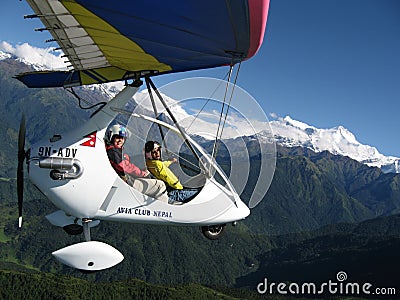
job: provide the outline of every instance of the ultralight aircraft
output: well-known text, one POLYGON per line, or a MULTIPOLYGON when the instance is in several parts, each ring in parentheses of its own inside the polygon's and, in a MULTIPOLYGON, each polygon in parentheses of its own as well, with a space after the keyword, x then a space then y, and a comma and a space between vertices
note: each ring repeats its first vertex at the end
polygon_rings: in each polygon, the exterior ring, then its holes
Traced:
POLYGON ((152 81, 151 77, 172 73, 225 66, 231 68, 255 55, 262 43, 268 14, 269 0, 231 0, 142 1, 54 0, 26 0, 35 13, 24 18, 39 18, 45 27, 38 31, 48 30, 70 64, 70 71, 38 71, 19 74, 15 77, 30 88, 45 88, 62 87, 69 89, 78 86, 123 81, 127 84, 122 91, 93 114, 88 121, 70 132, 55 135, 31 145, 30 149, 25 149, 25 118, 21 121, 18 145, 18 169, 17 174, 19 217, 19 227, 22 225, 24 162, 26 163, 30 180, 59 210, 46 217, 52 224, 63 228, 70 234, 84 233, 85 241, 56 251, 52 254, 64 264, 84 271, 94 271, 112 267, 123 260, 123 255, 115 248, 105 243, 91 240, 90 228, 98 224, 99 220, 171 225, 199 226, 207 238, 218 239, 223 232, 226 224, 233 224, 247 217, 250 211, 247 205, 242 201, 228 178, 212 157, 181 128, 152 81), (200 185, 198 194, 187 203, 175 205, 159 201, 127 184, 112 168, 105 150, 105 137, 111 122, 121 113, 126 113, 126 105, 141 86, 145 80, 150 95, 152 89, 166 109, 174 125, 145 115, 130 115, 131 118, 141 118, 175 133, 198 161, 199 173, 194 177, 200 185))

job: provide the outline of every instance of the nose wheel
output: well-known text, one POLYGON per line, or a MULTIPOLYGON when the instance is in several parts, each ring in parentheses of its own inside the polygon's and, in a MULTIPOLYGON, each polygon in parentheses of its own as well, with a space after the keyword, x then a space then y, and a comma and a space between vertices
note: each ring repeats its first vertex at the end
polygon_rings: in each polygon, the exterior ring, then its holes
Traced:
POLYGON ((216 240, 222 237, 224 233, 226 228, 226 224, 216 224, 218 225, 214 225, 202 226, 201 228, 203 235, 207 238, 211 240, 216 240))

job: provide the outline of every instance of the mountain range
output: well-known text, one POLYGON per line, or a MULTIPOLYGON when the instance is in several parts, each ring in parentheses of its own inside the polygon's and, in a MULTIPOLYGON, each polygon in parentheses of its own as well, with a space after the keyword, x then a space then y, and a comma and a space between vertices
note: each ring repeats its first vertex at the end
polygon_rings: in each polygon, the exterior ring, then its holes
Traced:
POLYGON ((361 144, 351 132, 342 126, 326 129, 320 129, 302 122, 296 121, 288 116, 282 119, 271 121, 270 125, 274 134, 277 144, 287 147, 302 147, 307 148, 315 152, 327 151, 335 155, 339 155, 346 156, 372 167, 379 167, 385 173, 391 172, 396 173, 400 173, 400 159, 392 156, 385 156, 378 152, 377 148, 367 145, 361 144))
MULTIPOLYGON (((309 149, 315 152, 320 152, 327 151, 332 154, 346 156, 372 167, 378 167, 385 173, 400 173, 400 158, 382 155, 375 147, 367 145, 361 144, 351 132, 342 126, 326 129, 320 129, 302 122, 294 120, 289 116, 282 118, 277 118, 271 121, 266 124, 271 130, 277 145, 287 147, 301 147, 309 149)), ((105 99, 110 99, 124 87, 122 82, 99 85, 89 86, 82 88, 88 91, 98 92, 103 95, 105 99)), ((0 61, 6 59, 12 59, 25 64, 36 70, 49 69, 49 65, 31 62, 25 58, 20 58, 10 53, 0 51, 0 61)), ((188 118, 183 109, 178 109, 180 116, 178 119, 183 119, 188 118)), ((167 97, 170 103, 175 101, 167 97)), ((138 97, 144 97, 142 92, 138 97)), ((261 137, 263 132, 259 132, 261 137)))
MULTIPOLYGON (((342 126, 326 129, 320 129, 302 122, 294 120, 289 116, 282 118, 278 118, 267 122, 264 126, 270 129, 254 133, 259 141, 266 143, 270 143, 271 133, 272 132, 275 143, 280 146, 290 148, 294 148, 299 147, 309 149, 316 153, 326 151, 334 155, 339 155, 348 157, 371 167, 378 167, 385 173, 400 173, 400 158, 383 155, 374 147, 360 143, 352 133, 342 126)), ((174 100, 164 95, 168 104, 172 105, 177 121, 190 119, 189 115, 183 108, 174 106, 174 100)), ((112 93, 107 94, 113 94, 121 87, 110 84, 105 89, 111 88, 112 93)), ((140 92, 135 98, 143 99, 147 96, 147 92, 140 92)), ((230 143, 228 139, 234 139, 238 136, 226 137, 226 143, 230 143)), ((210 140, 210 133, 202 137, 210 140)), ((142 106, 141 113, 144 110, 142 106)), ((212 128, 211 123, 209 128, 212 128)))

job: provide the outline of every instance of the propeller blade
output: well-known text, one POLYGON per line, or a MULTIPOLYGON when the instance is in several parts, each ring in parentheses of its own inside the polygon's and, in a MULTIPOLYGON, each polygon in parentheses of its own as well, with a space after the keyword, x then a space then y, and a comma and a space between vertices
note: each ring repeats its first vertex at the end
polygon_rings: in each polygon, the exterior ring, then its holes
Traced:
POLYGON ((24 168, 23 164, 25 159, 25 134, 26 130, 25 121, 25 116, 22 116, 19 130, 18 145, 18 155, 17 178, 17 188, 18 202, 19 220, 18 218, 19 228, 23 227, 22 226, 22 212, 23 200, 24 178, 24 168))

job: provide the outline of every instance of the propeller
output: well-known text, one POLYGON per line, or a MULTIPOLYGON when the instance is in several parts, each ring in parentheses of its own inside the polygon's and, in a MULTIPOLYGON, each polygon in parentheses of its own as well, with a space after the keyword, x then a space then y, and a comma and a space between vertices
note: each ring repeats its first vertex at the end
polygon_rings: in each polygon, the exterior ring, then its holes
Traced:
POLYGON ((19 227, 20 229, 22 226, 22 210, 23 200, 24 178, 24 168, 23 164, 26 156, 25 145, 25 134, 26 130, 25 121, 25 116, 23 115, 21 119, 19 130, 18 143, 18 155, 17 178, 17 185, 18 205, 19 217, 18 221, 19 227))

